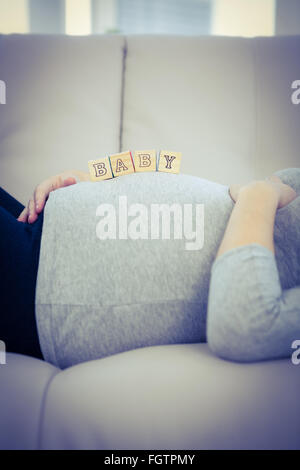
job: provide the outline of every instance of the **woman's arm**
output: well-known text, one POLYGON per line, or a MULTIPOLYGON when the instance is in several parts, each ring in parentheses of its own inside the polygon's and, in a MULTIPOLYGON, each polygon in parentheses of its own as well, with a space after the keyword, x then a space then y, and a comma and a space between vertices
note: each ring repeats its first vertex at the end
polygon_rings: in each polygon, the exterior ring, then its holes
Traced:
POLYGON ((236 203, 230 218, 215 261, 212 267, 207 314, 207 341, 212 351, 220 357, 240 362, 263 360, 290 356, 292 352, 291 345, 295 339, 300 339, 300 287, 282 291, 274 253, 273 233, 276 210, 291 202, 297 195, 292 188, 272 178, 273 181, 256 181, 242 187, 234 185, 230 189, 231 197, 236 203))
POLYGON ((33 195, 24 209, 20 214, 17 220, 23 222, 34 223, 37 219, 39 213, 43 210, 46 201, 51 191, 74 184, 79 181, 91 181, 89 173, 83 172, 79 170, 68 170, 49 178, 36 186, 33 195))
POLYGON ((266 180, 254 181, 244 186, 234 185, 230 186, 230 194, 232 198, 236 203, 232 212, 222 241, 217 254, 217 258, 227 251, 236 247, 250 244, 251 243, 258 243, 267 248, 274 253, 274 245, 273 238, 274 222, 277 208, 283 207, 291 202, 297 195, 293 188, 281 182, 279 178, 273 176, 266 180))

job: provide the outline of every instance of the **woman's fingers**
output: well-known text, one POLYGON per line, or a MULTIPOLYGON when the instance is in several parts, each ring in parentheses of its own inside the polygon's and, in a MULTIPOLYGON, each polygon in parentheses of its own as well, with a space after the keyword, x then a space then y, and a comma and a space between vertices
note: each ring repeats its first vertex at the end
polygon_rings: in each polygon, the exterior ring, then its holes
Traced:
POLYGON ((17 219, 19 221, 24 223, 27 222, 28 214, 28 207, 25 207, 17 219))
POLYGON ((286 184, 282 184, 281 189, 280 199, 279 201, 278 208, 281 208, 287 205, 291 202, 297 197, 297 193, 296 192, 293 188, 286 184))
POLYGON ((25 207, 18 217, 17 220, 21 222, 26 223, 26 222, 31 223, 35 222, 38 216, 34 208, 34 202, 32 198, 28 203, 27 207, 25 207))
POLYGON ((68 177, 63 180, 63 184, 64 186, 68 186, 74 184, 76 184, 76 178, 72 176, 68 177))
POLYGON ((59 186, 57 179, 57 177, 52 177, 39 184, 35 189, 33 199, 34 197, 34 204, 36 213, 40 213, 43 209, 50 192, 58 188, 59 186))
POLYGON ((238 198, 240 191, 242 187, 254 187, 258 184, 264 183, 270 185, 276 193, 278 197, 278 208, 282 208, 291 202, 297 197, 297 193, 293 188, 286 184, 282 182, 280 178, 276 175, 272 175, 262 180, 254 180, 244 186, 239 184, 234 184, 230 185, 228 193, 233 201, 236 202, 238 198))
POLYGON ((55 190, 61 187, 65 187, 77 183, 75 176, 67 176, 63 179, 62 175, 57 175, 53 177, 48 179, 36 186, 33 196, 29 201, 26 208, 22 211, 17 220, 23 222, 34 223, 37 219, 39 214, 43 209, 51 191, 55 190))
POLYGON ((36 212, 39 213, 43 210, 45 203, 47 197, 49 193, 48 193, 47 189, 43 184, 39 184, 36 188, 34 192, 34 203, 36 212))
POLYGON ((28 205, 28 209, 29 213, 28 218, 28 223, 32 223, 36 221, 38 216, 35 209, 35 204, 34 199, 30 199, 28 205))
POLYGON ((27 207, 25 207, 18 217, 17 220, 24 223, 29 222, 27 223, 32 223, 36 221, 38 216, 38 215, 35 210, 35 206, 34 201, 32 198, 31 200, 29 200, 27 207))
POLYGON ((268 180, 272 181, 276 183, 282 183, 281 179, 276 175, 274 174, 272 175, 267 177, 266 180, 268 180))
POLYGON ((52 191, 61 187, 68 186, 76 183, 75 177, 70 176, 61 181, 58 177, 51 178, 40 184, 36 188, 34 193, 34 197, 35 209, 38 214, 43 210, 46 201, 51 191, 52 191))
POLYGON ((269 180, 274 186, 277 190, 279 195, 279 199, 278 206, 279 209, 287 205, 291 202, 297 197, 297 193, 296 192, 292 187, 287 184, 282 182, 282 181, 277 175, 273 174, 273 175, 267 177, 266 180, 269 180))

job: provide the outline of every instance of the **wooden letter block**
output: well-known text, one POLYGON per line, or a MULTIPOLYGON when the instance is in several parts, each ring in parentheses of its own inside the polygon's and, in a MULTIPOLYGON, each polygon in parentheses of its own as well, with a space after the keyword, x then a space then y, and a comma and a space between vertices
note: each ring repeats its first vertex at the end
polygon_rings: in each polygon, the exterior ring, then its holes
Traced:
POLYGON ((182 156, 181 152, 161 151, 159 160, 158 171, 168 172, 173 173, 179 173, 181 160, 181 156, 182 156))
POLYGON ((109 179, 113 178, 113 177, 110 165, 109 159, 110 158, 106 157, 101 159, 93 160, 89 160, 88 163, 89 171, 91 178, 92 181, 96 181, 109 179))
POLYGON ((111 164, 112 171, 114 176, 120 176, 133 173, 135 172, 134 164, 133 163, 132 156, 130 151, 126 151, 118 154, 110 155, 109 156, 111 164))
POLYGON ((143 151, 135 151, 134 154, 134 159, 135 171, 137 172, 141 172, 156 171, 156 151, 154 150, 147 150, 143 151))

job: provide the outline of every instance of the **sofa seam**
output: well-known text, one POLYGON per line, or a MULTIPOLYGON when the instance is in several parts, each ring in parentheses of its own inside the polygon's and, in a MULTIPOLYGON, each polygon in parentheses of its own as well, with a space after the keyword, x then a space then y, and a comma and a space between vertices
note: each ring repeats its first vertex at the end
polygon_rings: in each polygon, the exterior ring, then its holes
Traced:
POLYGON ((44 389, 40 407, 39 419, 37 433, 37 450, 42 450, 42 436, 44 421, 46 404, 46 400, 48 393, 49 388, 55 376, 56 377, 62 371, 58 369, 59 370, 55 370, 48 380, 44 389))
POLYGON ((128 48, 127 39, 125 35, 124 37, 123 51, 122 58, 122 62, 121 83, 121 87, 120 118, 119 139, 119 152, 123 151, 122 150, 123 142, 123 129, 124 111, 124 107, 125 87, 125 83, 126 65, 126 61, 128 48))
POLYGON ((252 44, 252 61, 253 65, 254 87, 254 153, 253 151, 255 160, 254 164, 255 166, 255 173, 258 174, 257 162, 259 161, 259 157, 258 134, 258 86, 257 63, 257 58, 256 54, 257 44, 257 39, 256 37, 254 41, 252 44))

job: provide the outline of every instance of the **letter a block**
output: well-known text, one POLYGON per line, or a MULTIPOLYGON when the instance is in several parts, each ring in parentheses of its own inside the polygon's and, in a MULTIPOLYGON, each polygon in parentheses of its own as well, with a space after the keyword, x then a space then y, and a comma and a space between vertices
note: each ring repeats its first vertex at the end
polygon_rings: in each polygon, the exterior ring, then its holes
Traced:
POLYGON ((133 163, 132 156, 130 151, 125 151, 127 152, 118 153, 120 154, 109 155, 112 171, 114 176, 120 176, 133 173, 135 172, 134 164, 133 163))
POLYGON ((89 171, 91 178, 92 181, 96 181, 110 179, 113 177, 110 165, 109 159, 110 158, 106 157, 101 159, 93 160, 89 160, 88 163, 89 171))
POLYGON ((135 151, 134 154, 134 159, 135 171, 138 172, 156 171, 156 151, 154 150, 146 150, 144 151, 135 151))
POLYGON ((173 173, 179 173, 181 161, 181 152, 161 151, 159 160, 158 171, 168 172, 173 173))

